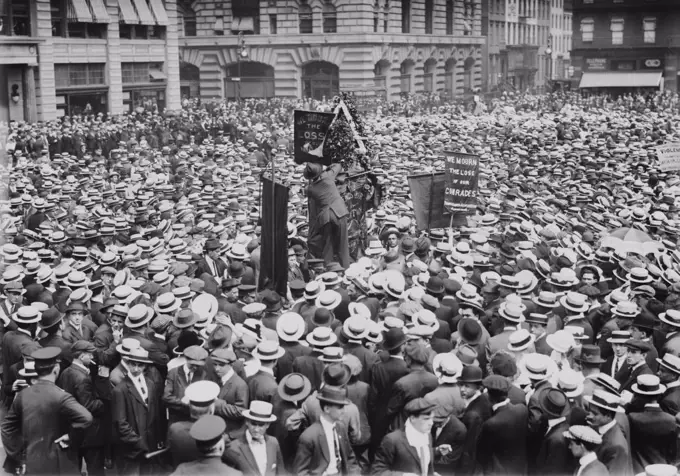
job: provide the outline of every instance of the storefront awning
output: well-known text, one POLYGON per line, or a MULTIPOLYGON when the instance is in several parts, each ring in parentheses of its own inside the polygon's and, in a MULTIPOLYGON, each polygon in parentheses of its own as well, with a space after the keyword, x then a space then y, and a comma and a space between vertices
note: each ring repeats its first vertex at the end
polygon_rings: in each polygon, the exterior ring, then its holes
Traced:
POLYGON ((111 20, 109 14, 108 14, 106 5, 104 4, 104 0, 90 0, 90 4, 93 15, 94 22, 99 23, 110 23, 111 20))
POLYGON ((155 25, 156 23, 147 3, 146 0, 133 0, 139 18, 140 24, 145 25, 155 25))
POLYGON ((578 88, 622 88, 645 87, 656 88, 660 87, 663 73, 659 71, 653 72, 644 72, 637 71, 633 72, 584 72, 578 88))
POLYGON ((150 69, 149 72, 150 79, 153 81, 163 81, 167 79, 167 78, 164 72, 160 70, 154 69, 150 69))
POLYGON ((93 22, 93 18, 86 0, 70 0, 68 7, 68 19, 73 22, 91 23, 93 22))
POLYGON ((149 3, 157 24, 162 26, 166 26, 170 23, 162 0, 150 0, 149 3))
POLYGON ((121 21, 126 24, 138 24, 140 23, 139 19, 131 2, 131 0, 118 0, 121 21))

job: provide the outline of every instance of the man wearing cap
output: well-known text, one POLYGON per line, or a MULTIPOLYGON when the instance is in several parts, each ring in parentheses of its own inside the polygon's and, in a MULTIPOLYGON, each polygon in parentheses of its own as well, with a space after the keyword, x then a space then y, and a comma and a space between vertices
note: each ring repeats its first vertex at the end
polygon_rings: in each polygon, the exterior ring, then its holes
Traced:
POLYGON ((677 448, 676 421, 674 416, 667 413, 660 408, 658 400, 665 391, 665 387, 656 375, 640 375, 631 389, 637 398, 635 412, 629 406, 630 436, 630 444, 634 473, 644 472, 645 467, 652 464, 664 464, 676 461, 677 448), (638 407, 644 405, 642 409, 638 407))
POLYGON ((119 474, 140 474, 153 471, 156 465, 154 459, 145 457, 161 448, 166 436, 166 426, 161 404, 162 384, 146 376, 144 371, 152 362, 147 351, 140 347, 130 348, 123 359, 128 371, 123 380, 112 391, 112 417, 114 433, 116 464, 119 474))
POLYGON ((176 468, 179 464, 197 460, 201 456, 197 449, 194 439, 190 435, 191 428, 195 422, 205 415, 210 415, 214 414, 216 397, 219 391, 219 387, 216 383, 207 380, 203 380, 192 383, 186 388, 185 395, 187 397, 189 409, 189 419, 175 422, 169 425, 168 432, 168 446, 173 465, 176 468))
POLYGON ((609 476, 617 473, 611 473, 608 469, 598 458, 597 451, 602 442, 602 437, 593 429, 587 426, 579 425, 574 425, 562 434, 569 440, 568 446, 575 460, 577 469, 574 474, 581 476, 609 476))
POLYGON ((432 444, 431 430, 434 423, 434 414, 436 405, 423 398, 415 398, 406 405, 405 410, 408 416, 403 429, 395 430, 384 437, 376 454, 372 469, 372 475, 387 475, 395 473, 423 475, 432 474, 434 470, 435 456, 432 444))
POLYGON ((96 349, 90 341, 78 340, 71 347, 70 353, 73 359, 71 365, 64 370, 56 381, 57 385, 71 395, 93 415, 93 424, 82 432, 72 434, 72 444, 77 451, 78 462, 85 460, 88 470, 88 474, 99 475, 104 475, 104 445, 109 428, 102 425, 104 413, 110 411, 104 400, 100 399, 92 384, 91 368, 96 368, 93 360, 96 349))
POLYGON ((219 379, 220 390, 215 403, 215 414, 222 417, 225 421, 227 426, 227 434, 231 434, 234 431, 242 427, 243 421, 242 413, 247 407, 249 400, 249 395, 247 383, 238 375, 235 372, 232 366, 237 360, 236 356, 233 350, 226 348, 219 348, 212 352, 210 359, 213 363, 215 373, 219 379))
POLYGON ((195 277, 204 280, 208 277, 212 278, 219 287, 220 284, 225 275, 226 268, 226 264, 220 259, 219 254, 220 244, 217 239, 210 239, 205 242, 203 256, 198 262, 195 277))
POLYGON ((87 317, 89 310, 85 304, 76 301, 69 304, 65 311, 65 325, 62 334, 63 339, 72 344, 79 340, 92 341, 92 340, 97 329, 97 325, 87 317))
POLYGON ((69 431, 84 429, 92 424, 92 414, 71 395, 55 385, 60 369, 58 359, 61 349, 54 347, 47 347, 35 351, 32 355, 38 375, 33 385, 18 393, 0 427, 3 445, 8 457, 19 465, 25 464, 25 474, 77 474, 81 468, 61 449, 69 446, 69 431))
POLYGON ((476 458, 484 474, 526 474, 528 465, 527 444, 527 428, 528 410, 525 405, 517 404, 511 404, 507 396, 511 384, 506 378, 496 375, 492 375, 485 378, 482 384, 486 388, 493 415, 482 424, 477 444, 476 458))
POLYGON ((186 421, 189 417, 189 403, 185 397, 185 390, 190 384, 206 379, 204 367, 209 353, 200 346, 194 345, 185 349, 183 353, 186 360, 184 365, 169 370, 165 382, 163 397, 163 401, 168 409, 169 423, 171 424, 178 421, 186 421))
POLYGON ((628 349, 627 360, 630 370, 630 371, 626 379, 621 382, 622 384, 620 390, 623 398, 632 398, 632 394, 630 394, 632 387, 636 382, 638 376, 648 374, 653 374, 652 370, 648 366, 645 359, 646 354, 651 346, 649 343, 635 339, 630 339, 625 343, 628 349))
POLYGON ((358 474, 360 470, 351 447, 347 429, 343 423, 345 406, 351 402, 347 399, 347 388, 325 385, 319 392, 317 396, 320 403, 322 413, 319 421, 314 423, 302 433, 299 439, 293 466, 293 472, 301 476, 335 476, 339 475, 348 476, 358 474))
POLYGON ((266 434, 270 424, 276 421, 276 416, 272 413, 273 407, 269 402, 251 401, 249 409, 242 411, 245 419, 245 431, 236 439, 231 441, 223 456, 223 461, 233 467, 239 470, 246 476, 275 476, 279 474, 286 474, 283 458, 277 439, 266 434))
POLYGON ((223 435, 225 428, 224 422, 221 418, 214 415, 204 415, 192 425, 189 433, 195 442, 197 451, 200 456, 195 461, 181 463, 170 476, 182 476, 215 475, 223 474, 228 475, 241 476, 242 473, 230 467, 222 462, 222 458, 225 448, 225 443, 223 439, 223 435))
POLYGON ((223 281, 221 286, 222 292, 218 299, 218 308, 220 312, 224 312, 230 317, 233 324, 243 323, 247 317, 242 311, 242 306, 238 306, 239 289, 240 281, 235 279, 231 278, 223 281))

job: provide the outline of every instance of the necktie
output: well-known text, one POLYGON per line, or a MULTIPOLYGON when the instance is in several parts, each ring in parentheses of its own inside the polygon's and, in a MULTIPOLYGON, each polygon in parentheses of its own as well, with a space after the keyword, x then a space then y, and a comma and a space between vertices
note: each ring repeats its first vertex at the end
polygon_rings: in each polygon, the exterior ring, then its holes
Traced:
POLYGON ((336 461, 338 471, 341 472, 342 458, 340 450, 339 436, 337 432, 337 430, 335 426, 333 426, 333 431, 334 445, 336 461))
POLYGON ((187 375, 187 382, 190 383, 192 382, 193 374, 193 372, 188 372, 187 375))
POLYGON ((146 387, 144 384, 143 380, 140 378, 138 382, 139 382, 139 386, 140 394, 145 404, 146 402, 147 404, 147 392, 146 387))
POLYGON ((615 356, 614 361, 612 368, 612 373, 611 377, 614 378, 619 369, 619 360, 620 360, 617 356, 616 358, 615 356))
POLYGON ((419 455, 421 471, 421 476, 427 476, 428 472, 428 466, 426 460, 426 448, 428 447, 422 446, 419 449, 419 455))

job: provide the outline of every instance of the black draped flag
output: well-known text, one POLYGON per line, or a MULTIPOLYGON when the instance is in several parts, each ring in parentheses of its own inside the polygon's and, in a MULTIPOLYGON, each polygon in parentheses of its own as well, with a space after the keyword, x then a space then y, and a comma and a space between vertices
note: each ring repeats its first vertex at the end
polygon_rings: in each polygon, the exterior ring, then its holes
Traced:
POLYGON ((288 200, 289 188, 279 183, 273 183, 270 177, 262 176, 261 213, 261 247, 259 289, 273 289, 280 295, 285 297, 287 293, 288 255, 287 229, 288 209, 288 200))

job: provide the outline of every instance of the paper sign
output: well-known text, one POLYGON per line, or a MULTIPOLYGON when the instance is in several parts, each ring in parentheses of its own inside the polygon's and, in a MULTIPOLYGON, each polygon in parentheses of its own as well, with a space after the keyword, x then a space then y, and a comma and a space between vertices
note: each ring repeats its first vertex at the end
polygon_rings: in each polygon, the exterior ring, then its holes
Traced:
POLYGON ((680 170, 680 143, 676 143, 672 144, 667 144, 656 147, 660 168, 661 172, 675 171, 680 170))
POLYGON ((311 111, 294 110, 294 152, 295 162, 299 164, 310 162, 321 163, 325 165, 330 165, 329 160, 324 160, 322 152, 326 135, 330 126, 336 114, 311 111))
POLYGON ((478 181, 479 171, 479 156, 475 155, 455 152, 445 151, 445 172, 446 178, 445 201, 444 205, 447 210, 451 212, 474 212, 477 206, 478 181))

